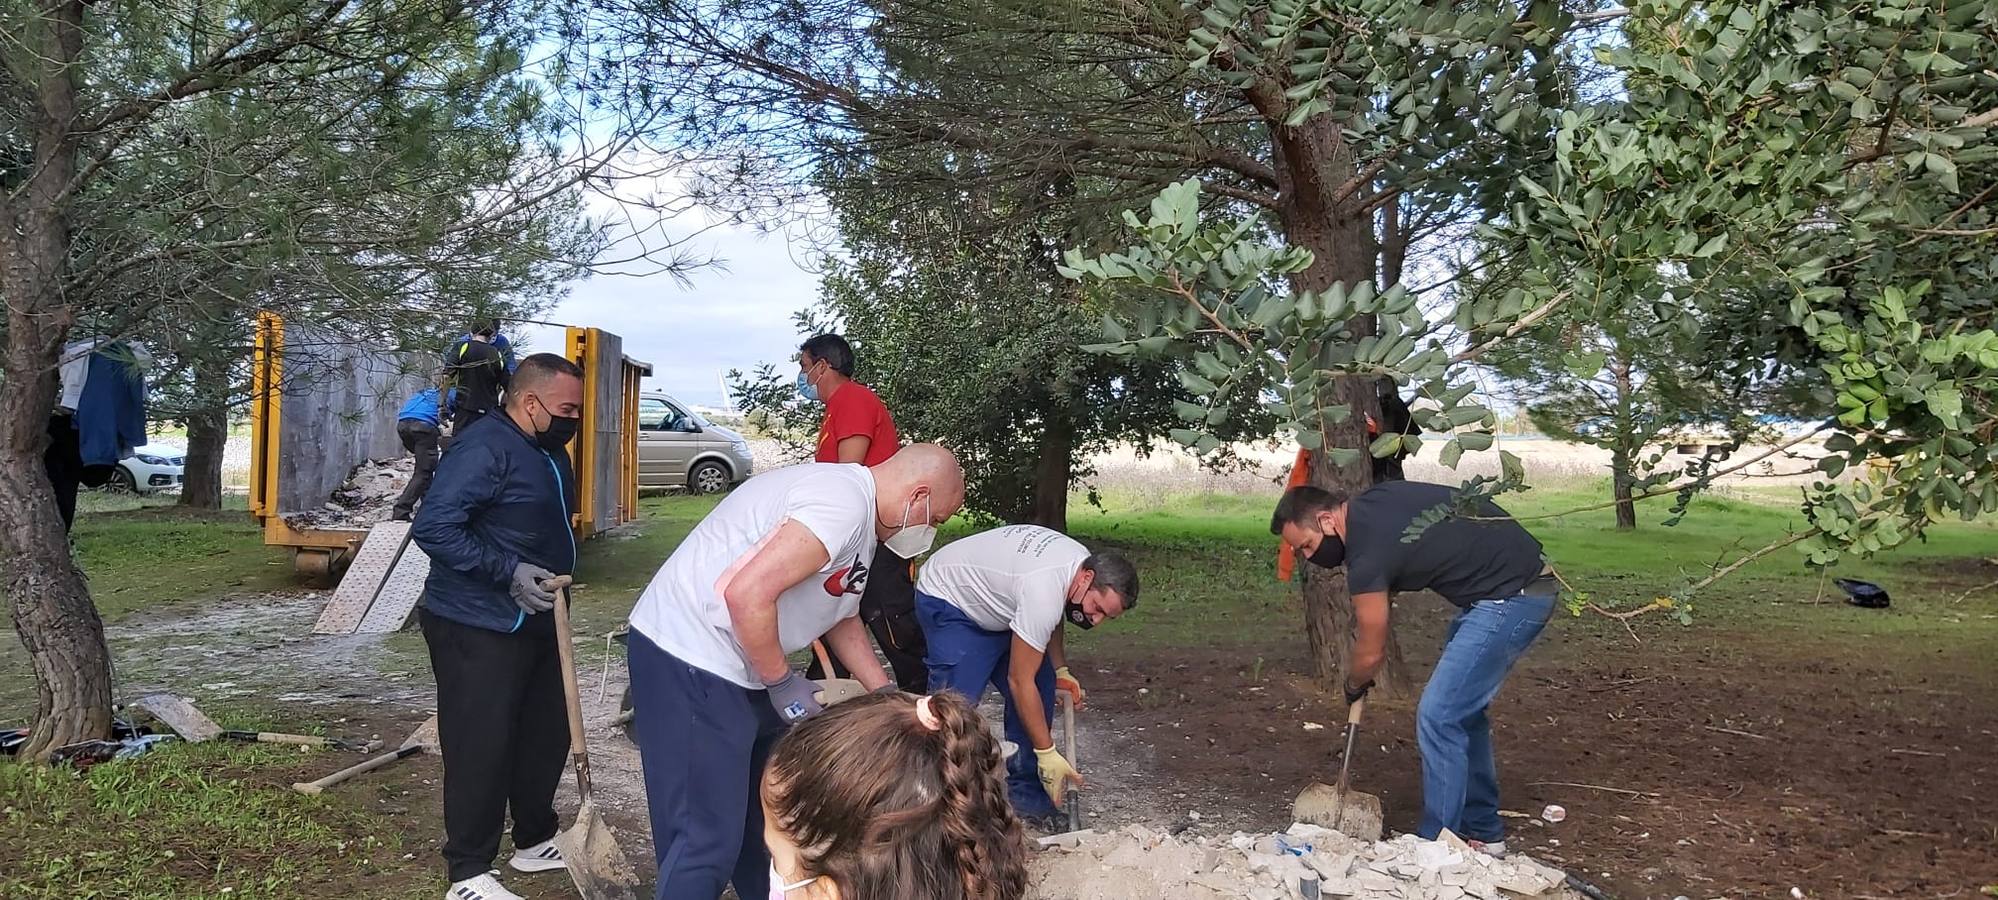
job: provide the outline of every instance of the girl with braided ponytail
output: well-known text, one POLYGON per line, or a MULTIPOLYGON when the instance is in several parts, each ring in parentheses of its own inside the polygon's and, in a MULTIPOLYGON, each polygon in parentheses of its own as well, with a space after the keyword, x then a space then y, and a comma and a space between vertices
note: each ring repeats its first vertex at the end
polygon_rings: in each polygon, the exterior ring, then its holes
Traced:
POLYGON ((772 857, 769 900, 1021 900, 1026 888, 1026 851, 1022 827, 1008 801, 999 744, 976 709, 960 695, 948 693, 922 697, 899 693, 871 695, 843 703, 797 725, 777 743, 768 762, 761 787, 766 843, 772 857))

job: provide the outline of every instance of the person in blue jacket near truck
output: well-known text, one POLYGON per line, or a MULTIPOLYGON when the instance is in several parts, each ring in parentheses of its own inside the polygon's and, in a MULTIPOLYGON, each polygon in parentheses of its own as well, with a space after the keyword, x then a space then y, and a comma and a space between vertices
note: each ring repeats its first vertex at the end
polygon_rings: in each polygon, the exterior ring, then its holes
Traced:
POLYGON ((501 409, 472 421, 455 434, 417 513, 410 535, 431 560, 419 617, 437 684, 439 733, 444 766, 445 857, 451 882, 446 900, 521 900, 490 873, 509 809, 513 819, 513 870, 533 873, 566 867, 553 841, 559 827, 552 800, 567 758, 568 732, 557 643, 550 611, 556 599, 547 582, 575 571, 576 547, 570 525, 569 486, 573 479, 566 447, 576 433, 582 409, 582 372, 574 363, 554 354, 535 354, 521 361, 501 409))

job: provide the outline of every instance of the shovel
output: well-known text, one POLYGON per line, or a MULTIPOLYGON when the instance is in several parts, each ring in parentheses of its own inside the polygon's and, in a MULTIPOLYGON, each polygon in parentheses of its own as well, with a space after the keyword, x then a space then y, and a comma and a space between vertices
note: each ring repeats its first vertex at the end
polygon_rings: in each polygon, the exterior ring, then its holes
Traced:
POLYGON ((433 715, 420 724, 397 750, 373 758, 311 782, 293 783, 292 788, 302 793, 316 795, 331 787, 354 777, 383 767, 417 753, 429 753, 436 754, 440 752, 437 717, 433 715))
POLYGON ((1349 791, 1350 768, 1356 741, 1358 725, 1362 716, 1365 702, 1364 698, 1349 707, 1345 738, 1345 752, 1342 758, 1340 775, 1336 787, 1329 787, 1321 783, 1310 784, 1295 800, 1292 820, 1322 826, 1364 841, 1379 841, 1383 835, 1383 814, 1379 798, 1367 793, 1349 791))
POLYGON ((831 677, 834 670, 828 652, 821 641, 813 640, 812 647, 822 669, 829 677, 817 681, 820 690, 816 699, 824 707, 830 707, 843 701, 867 695, 867 691, 858 680, 847 678, 839 678, 831 677))
POLYGON ((199 743, 219 739, 245 742, 300 745, 367 752, 380 748, 378 743, 372 745, 327 737, 281 733, 232 730, 224 729, 186 700, 172 694, 156 693, 135 699, 128 705, 145 711, 188 743, 199 743))
POLYGON ((554 609, 573 759, 581 804, 572 827, 555 838, 572 880, 583 900, 637 900, 638 878, 595 804, 575 664, 572 632, 569 617, 570 594, 565 583, 558 588, 559 597, 554 609))

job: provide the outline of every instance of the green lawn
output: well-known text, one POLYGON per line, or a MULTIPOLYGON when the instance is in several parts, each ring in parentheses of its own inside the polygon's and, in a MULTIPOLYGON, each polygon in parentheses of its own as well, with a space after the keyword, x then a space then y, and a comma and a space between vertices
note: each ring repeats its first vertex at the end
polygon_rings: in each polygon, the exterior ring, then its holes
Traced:
POLYGON ((298 587, 285 552, 264 546, 260 528, 243 508, 214 511, 185 510, 172 506, 170 498, 157 500, 88 493, 81 498, 78 518, 71 535, 99 612, 108 620, 116 620, 140 609, 241 593, 267 591, 298 587))

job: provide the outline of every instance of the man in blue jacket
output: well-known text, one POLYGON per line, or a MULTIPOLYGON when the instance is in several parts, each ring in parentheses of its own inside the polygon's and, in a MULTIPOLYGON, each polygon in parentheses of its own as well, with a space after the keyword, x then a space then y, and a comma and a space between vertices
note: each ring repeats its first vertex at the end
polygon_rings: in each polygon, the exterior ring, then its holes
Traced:
POLYGON ((392 519, 409 522, 416 504, 426 492, 439 462, 442 423, 451 417, 455 389, 434 386, 414 394, 398 413, 397 432, 404 448, 415 456, 415 461, 411 479, 394 505, 392 519))
POLYGON ((582 372, 572 362, 552 354, 535 354, 521 361, 502 409, 472 421, 455 434, 413 523, 412 539, 432 560, 419 615, 438 689, 438 720, 444 767, 445 856, 452 884, 446 900, 521 900, 490 873, 509 808, 513 818, 514 870, 534 873, 566 867, 552 840, 559 829, 552 801, 565 764, 568 736, 559 657, 550 610, 556 599, 545 582, 573 571, 576 555, 566 496, 572 475, 565 447, 576 433, 582 408, 582 372))

